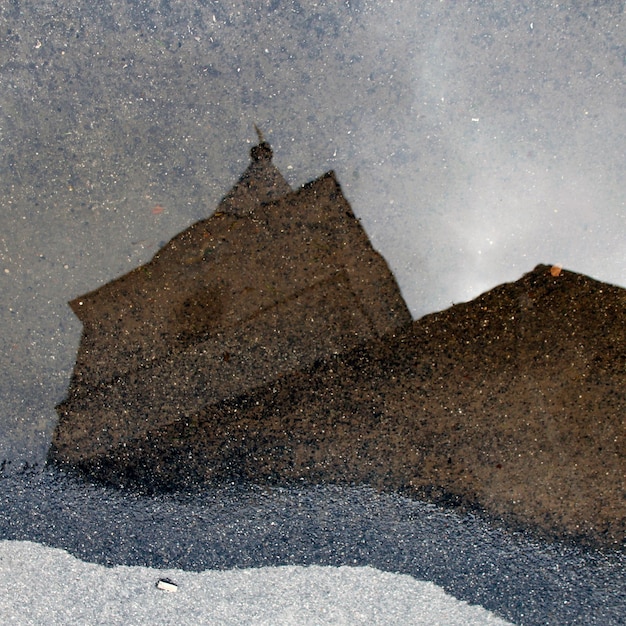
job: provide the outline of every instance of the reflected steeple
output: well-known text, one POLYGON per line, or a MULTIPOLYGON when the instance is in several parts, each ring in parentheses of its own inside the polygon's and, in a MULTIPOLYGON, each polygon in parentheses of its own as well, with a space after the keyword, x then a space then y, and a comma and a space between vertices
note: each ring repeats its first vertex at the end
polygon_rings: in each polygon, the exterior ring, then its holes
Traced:
MULTIPOLYGON (((50 460, 80 468, 96 476, 106 466, 105 479, 120 484, 133 480, 140 465, 150 474, 150 482, 170 481, 170 469, 158 479, 159 472, 175 465, 148 458, 142 447, 147 440, 158 457, 180 455, 179 462, 188 462, 189 450, 178 450, 166 431, 210 413, 210 407, 252 391, 328 357, 346 352, 411 322, 411 316, 386 261, 373 248, 331 171, 294 192, 272 162, 272 149, 258 129, 259 143, 250 149, 251 163, 212 215, 173 237, 147 264, 72 301, 70 305, 83 324, 83 333, 67 398, 57 408, 59 419, 49 455, 50 460)), ((204 441, 213 431, 197 432, 197 442, 204 441)), ((198 480, 214 480, 207 467, 198 480)))
POLYGON ((264 138, 259 128, 255 125, 259 143, 251 148, 250 152, 251 162, 238 181, 232 189, 221 202, 217 211, 236 215, 250 214, 258 203, 274 201, 292 192, 291 188, 280 172, 272 162, 273 152, 271 146, 264 138))

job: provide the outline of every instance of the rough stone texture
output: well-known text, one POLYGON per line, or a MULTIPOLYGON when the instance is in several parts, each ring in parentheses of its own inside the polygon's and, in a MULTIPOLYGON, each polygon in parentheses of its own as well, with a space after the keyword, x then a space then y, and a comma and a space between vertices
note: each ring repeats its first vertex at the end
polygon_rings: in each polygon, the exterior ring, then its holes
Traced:
MULTIPOLYGON (((101 363, 93 369, 83 345, 69 399, 59 407, 61 418, 49 459, 70 465, 105 482, 153 491, 243 481, 277 484, 310 482, 367 484, 462 506, 476 506, 505 521, 549 535, 613 547, 623 546, 626 535, 626 451, 624 422, 626 414, 626 291, 559 268, 541 264, 516 282, 500 286, 471 301, 411 322, 384 262, 372 249, 330 174, 284 199, 255 207, 254 218, 219 210, 207 223, 224 224, 221 233, 243 224, 229 240, 240 256, 220 257, 221 276, 229 276, 229 287, 214 288, 224 303, 210 312, 221 324, 206 328, 201 307, 185 314, 172 296, 162 310, 178 311, 172 330, 167 330, 168 352, 151 355, 166 344, 140 326, 135 339, 154 362, 114 376, 101 363), (316 240, 288 209, 302 200, 321 208, 313 221, 321 230, 316 240), (308 269, 298 251, 315 249, 333 263, 332 270, 308 269), (287 262, 275 269, 267 256, 270 245, 286 252, 287 262), (283 215, 285 232, 256 229, 283 215), (314 279, 299 288, 307 271, 314 279), (93 387, 85 382, 88 377, 101 382, 93 387)), ((183 258, 203 266, 208 255, 198 225, 173 240, 152 264, 183 258)), ((123 361, 108 343, 102 357, 112 369, 121 368, 123 361)), ((179 297, 190 298, 182 269, 171 283, 180 286, 179 297)), ((90 295, 91 300, 125 281, 125 277, 90 295)), ((108 328, 93 336, 107 342, 108 328)), ((116 318, 121 330, 128 319, 116 318)), ((144 267, 127 276, 146 274, 144 267)))

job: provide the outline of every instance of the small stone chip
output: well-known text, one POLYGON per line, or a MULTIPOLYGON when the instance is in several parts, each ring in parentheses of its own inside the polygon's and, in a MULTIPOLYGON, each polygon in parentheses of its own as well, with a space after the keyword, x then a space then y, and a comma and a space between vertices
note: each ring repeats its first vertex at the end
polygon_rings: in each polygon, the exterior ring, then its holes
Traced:
POLYGON ((159 579, 155 586, 159 589, 170 592, 177 592, 178 588, 178 585, 168 578, 159 579))

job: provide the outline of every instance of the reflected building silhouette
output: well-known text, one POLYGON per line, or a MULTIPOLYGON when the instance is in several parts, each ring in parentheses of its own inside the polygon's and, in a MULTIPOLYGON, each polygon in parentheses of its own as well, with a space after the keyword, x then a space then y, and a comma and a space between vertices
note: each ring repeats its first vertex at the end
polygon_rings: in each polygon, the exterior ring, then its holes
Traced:
POLYGON ((149 263, 69 303, 84 329, 67 398, 57 407, 59 420, 47 459, 110 484, 150 492, 246 482, 272 484, 359 484, 462 507, 477 507, 501 519, 548 534, 614 547, 626 539, 623 481, 626 470, 624 419, 626 412, 626 291, 556 266, 540 265, 513 283, 498 286, 475 299, 413 321, 387 263, 373 248, 331 171, 293 192, 273 164, 271 146, 262 141, 251 149, 251 164, 214 214, 173 238, 149 263))
POLYGON ((273 164, 271 146, 261 138, 251 150, 251 164, 212 215, 171 239, 148 263, 69 303, 84 327, 67 398, 57 408, 59 419, 49 457, 56 462, 91 466, 106 462, 114 450, 134 450, 136 442, 149 437, 151 432, 175 422, 185 422, 210 405, 268 383, 289 372, 305 368, 318 359, 343 352, 411 322, 411 316, 385 260, 373 248, 331 171, 294 192, 273 164))

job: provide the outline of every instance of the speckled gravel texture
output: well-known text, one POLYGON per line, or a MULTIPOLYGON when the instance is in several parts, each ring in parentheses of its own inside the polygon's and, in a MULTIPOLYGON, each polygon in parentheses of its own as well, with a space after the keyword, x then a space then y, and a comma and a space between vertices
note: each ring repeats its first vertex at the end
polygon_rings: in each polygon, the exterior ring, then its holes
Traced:
POLYGON ((561 626, 571 624, 609 626, 626 623, 626 562, 622 553, 604 553, 537 541, 524 534, 503 532, 474 514, 458 515, 435 506, 361 488, 326 487, 281 489, 235 488, 208 490, 201 496, 144 498, 74 481, 54 471, 9 476, 0 480, 0 535, 7 539, 36 541, 45 545, 63 548, 81 559, 110 566, 121 564, 196 571, 289 564, 312 565, 370 565, 381 570, 403 573, 435 582, 459 599, 478 604, 519 626, 561 626))
MULTIPOLYGON (((209 215, 246 166, 256 122, 275 150, 275 162, 294 188, 334 168, 345 194, 377 250, 387 259, 415 319, 471 299, 503 282, 516 281, 539 263, 559 263, 573 272, 625 287, 623 148, 625 144, 623 2, 567 3, 367 1, 302 3, 133 0, 17 0, 0 4, 0 293, 0 457, 15 466, 45 460, 57 419, 54 406, 65 397, 82 329, 66 303, 148 261, 170 237, 209 215)), ((389 532, 388 569, 423 571, 441 581, 445 571, 458 587, 487 596, 518 623, 624 623, 624 557, 527 542, 494 565, 473 533, 457 552, 464 518, 423 536, 389 532), (411 549, 402 550, 406 536, 416 537, 411 549)), ((70 487, 62 479, 2 479, 2 535, 80 547, 74 553, 103 562, 120 554, 142 555, 156 563, 176 560, 177 544, 192 551, 206 545, 185 529, 170 544, 163 520, 171 531, 186 514, 178 506, 125 498, 111 492, 70 487), (124 529, 109 525, 108 510, 115 520, 129 519, 124 529)), ((263 562, 257 531, 247 520, 284 538, 289 525, 235 505, 230 519, 221 559, 263 562)), ((342 516, 337 514, 333 537, 354 531, 347 540, 337 540, 338 555, 375 556, 361 499, 347 488, 319 487, 319 506, 337 488, 342 516)), ((484 500, 506 488, 497 480, 501 469, 523 480, 525 464, 514 457, 522 432, 503 432, 503 449, 485 451, 484 500)), ((323 526, 306 542, 309 519, 296 518, 298 530, 284 540, 283 556, 332 543, 323 526)), ((545 363, 534 380, 537 407, 550 414, 546 390, 555 372, 545 363)), ((575 382, 589 348, 571 345, 565 375, 575 382)), ((553 450, 584 441, 550 420, 553 450)), ((599 382, 621 362, 609 350, 591 365, 599 382)), ((299 492, 278 491, 278 500, 298 512, 299 492)), ((567 485, 559 480, 557 507, 567 503, 567 485)), ((369 490, 364 500, 396 502, 398 495, 372 496, 369 490)), ((542 460, 558 476, 560 455, 542 460)), ((622 502, 608 499, 597 509, 604 514, 622 502)), ((514 395, 516 387, 504 378, 499 382, 514 395)))

